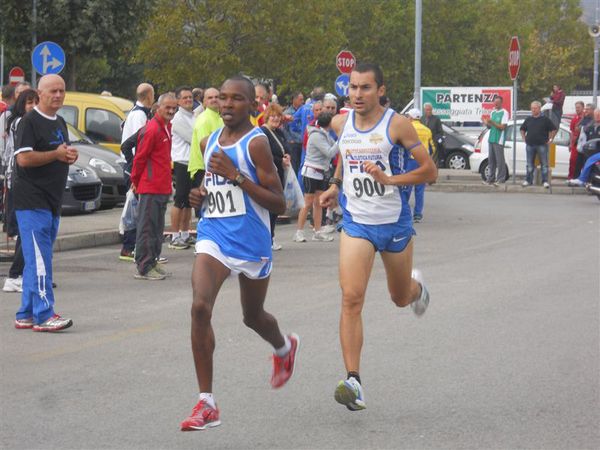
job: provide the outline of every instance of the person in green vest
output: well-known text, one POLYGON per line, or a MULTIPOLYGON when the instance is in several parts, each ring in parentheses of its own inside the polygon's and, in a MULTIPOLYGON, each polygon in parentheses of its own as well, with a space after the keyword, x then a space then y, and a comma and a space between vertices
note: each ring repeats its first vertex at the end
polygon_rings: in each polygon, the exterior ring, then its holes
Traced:
POLYGON ((489 170, 488 177, 483 182, 483 184, 490 185, 495 185, 504 184, 507 178, 506 164, 504 154, 505 130, 509 120, 509 114, 507 110, 503 109, 503 100, 501 96, 496 95, 494 99, 494 108, 491 113, 489 118, 482 117, 483 123, 491 129, 488 135, 489 150, 488 161, 488 166, 489 170))
POLYGON ((192 185, 196 187, 200 185, 201 178, 204 172, 205 166, 200 146, 202 140, 218 129, 225 126, 219 112, 219 90, 212 87, 207 89, 204 94, 204 105, 205 109, 197 118, 194 124, 190 149, 190 157, 188 165, 188 171, 192 180, 192 185))

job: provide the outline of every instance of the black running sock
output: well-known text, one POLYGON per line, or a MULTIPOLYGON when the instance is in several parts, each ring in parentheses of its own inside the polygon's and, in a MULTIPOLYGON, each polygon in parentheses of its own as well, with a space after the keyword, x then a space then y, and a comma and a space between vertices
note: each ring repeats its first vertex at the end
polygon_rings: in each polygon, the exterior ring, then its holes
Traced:
POLYGON ((347 379, 353 377, 362 385, 360 377, 358 373, 357 372, 349 371, 347 375, 347 379))

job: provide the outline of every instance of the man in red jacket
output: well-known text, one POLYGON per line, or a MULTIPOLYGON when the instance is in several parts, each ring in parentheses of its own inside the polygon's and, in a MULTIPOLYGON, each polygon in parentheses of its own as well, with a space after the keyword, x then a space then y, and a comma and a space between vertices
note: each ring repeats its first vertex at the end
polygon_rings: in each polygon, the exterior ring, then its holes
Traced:
POLYGON ((137 266, 137 272, 134 277, 143 280, 162 280, 169 275, 157 265, 157 260, 160 255, 162 245, 166 208, 172 190, 171 167, 171 121, 177 109, 177 100, 173 94, 164 94, 159 97, 157 112, 140 133, 138 138, 131 176, 132 187, 139 196, 136 241, 135 261, 137 266))

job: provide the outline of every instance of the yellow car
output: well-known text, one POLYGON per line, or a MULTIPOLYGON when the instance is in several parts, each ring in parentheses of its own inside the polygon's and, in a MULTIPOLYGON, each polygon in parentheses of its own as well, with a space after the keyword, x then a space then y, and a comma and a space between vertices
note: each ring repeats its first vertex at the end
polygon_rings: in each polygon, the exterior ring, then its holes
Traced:
POLYGON ((128 113, 133 108, 134 103, 124 98, 77 92, 67 92, 65 98, 63 106, 58 112, 67 122, 82 131, 95 142, 110 149, 120 155, 120 149, 122 130, 122 125, 128 113))

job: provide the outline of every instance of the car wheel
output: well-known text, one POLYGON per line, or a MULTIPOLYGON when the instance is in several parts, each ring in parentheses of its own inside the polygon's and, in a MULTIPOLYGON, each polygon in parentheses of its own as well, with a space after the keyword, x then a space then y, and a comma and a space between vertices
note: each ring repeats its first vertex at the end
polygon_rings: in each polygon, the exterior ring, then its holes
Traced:
POLYGON ((488 160, 486 159, 481 163, 479 168, 479 172, 483 180, 485 181, 489 179, 489 173, 488 160))
POLYGON ((448 154, 446 158, 445 164, 446 168, 456 170, 462 170, 469 169, 469 163, 467 155, 459 151, 455 151, 448 154))

